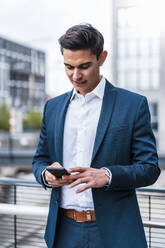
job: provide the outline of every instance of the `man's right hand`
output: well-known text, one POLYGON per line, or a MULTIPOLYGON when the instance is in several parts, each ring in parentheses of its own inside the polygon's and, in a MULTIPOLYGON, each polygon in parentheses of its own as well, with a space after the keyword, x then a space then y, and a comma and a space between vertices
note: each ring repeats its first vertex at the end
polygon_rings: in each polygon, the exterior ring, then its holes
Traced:
MULTIPOLYGON (((45 171, 43 175, 45 180, 49 185, 53 187, 57 187, 67 185, 73 182, 73 180, 65 179, 62 178, 64 177, 60 178, 56 178, 56 176, 55 176, 46 170, 45 171)), ((59 168, 63 167, 57 162, 55 162, 48 167, 52 168, 59 168)))

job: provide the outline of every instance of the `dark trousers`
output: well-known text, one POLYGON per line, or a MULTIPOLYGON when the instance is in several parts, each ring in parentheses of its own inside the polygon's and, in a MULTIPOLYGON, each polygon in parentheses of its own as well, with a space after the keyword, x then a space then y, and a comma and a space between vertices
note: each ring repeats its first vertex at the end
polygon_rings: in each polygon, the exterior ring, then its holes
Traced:
POLYGON ((93 222, 77 222, 65 216, 60 214, 58 218, 57 227, 57 229, 55 241, 54 248, 104 248, 102 242, 98 228, 95 221, 93 222))

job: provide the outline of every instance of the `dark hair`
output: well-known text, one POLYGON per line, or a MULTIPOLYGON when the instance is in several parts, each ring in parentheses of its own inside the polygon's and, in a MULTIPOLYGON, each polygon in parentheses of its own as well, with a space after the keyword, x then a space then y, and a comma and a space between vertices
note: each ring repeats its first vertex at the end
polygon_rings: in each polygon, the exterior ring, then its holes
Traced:
POLYGON ((103 35, 96 29, 89 24, 79 24, 81 25, 76 25, 68 29, 65 34, 60 37, 59 40, 58 40, 61 47, 61 51, 63 54, 63 48, 73 50, 77 50, 90 49, 92 54, 96 55, 97 59, 98 59, 100 55, 103 50, 104 40, 103 35))

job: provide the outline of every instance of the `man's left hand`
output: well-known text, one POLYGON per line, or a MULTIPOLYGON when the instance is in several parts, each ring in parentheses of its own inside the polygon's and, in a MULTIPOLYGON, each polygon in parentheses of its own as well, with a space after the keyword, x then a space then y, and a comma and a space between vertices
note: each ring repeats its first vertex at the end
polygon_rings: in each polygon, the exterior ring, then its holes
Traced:
POLYGON ((62 176, 69 179, 74 180, 74 181, 67 187, 72 188, 77 185, 86 183, 84 185, 76 191, 76 193, 80 193, 89 188, 98 188, 103 187, 108 184, 109 180, 108 176, 106 174, 106 170, 103 168, 99 169, 82 167, 76 167, 68 170, 69 173, 77 173, 67 176, 62 176))

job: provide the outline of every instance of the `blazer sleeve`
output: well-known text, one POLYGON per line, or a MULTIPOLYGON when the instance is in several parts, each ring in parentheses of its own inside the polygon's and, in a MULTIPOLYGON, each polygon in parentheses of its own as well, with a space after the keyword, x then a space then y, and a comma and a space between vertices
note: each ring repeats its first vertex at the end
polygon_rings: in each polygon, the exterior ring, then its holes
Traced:
POLYGON ((112 190, 129 190, 134 189, 140 187, 148 186, 152 184, 156 181, 159 176, 160 172, 160 168, 158 166, 158 157, 156 149, 156 145, 150 122, 150 114, 146 97, 143 97, 140 103, 137 111, 132 135, 131 152, 131 165, 120 165, 106 166, 110 170, 112 174, 112 180, 110 184, 107 189, 112 190))
POLYGON ((32 165, 32 170, 36 179, 38 183, 42 184, 43 187, 46 188, 46 185, 45 185, 43 180, 42 173, 46 167, 50 165, 50 159, 49 155, 47 139, 46 124, 46 114, 47 102, 45 105, 44 110, 42 124, 40 134, 39 142, 35 153, 33 158, 32 165))

